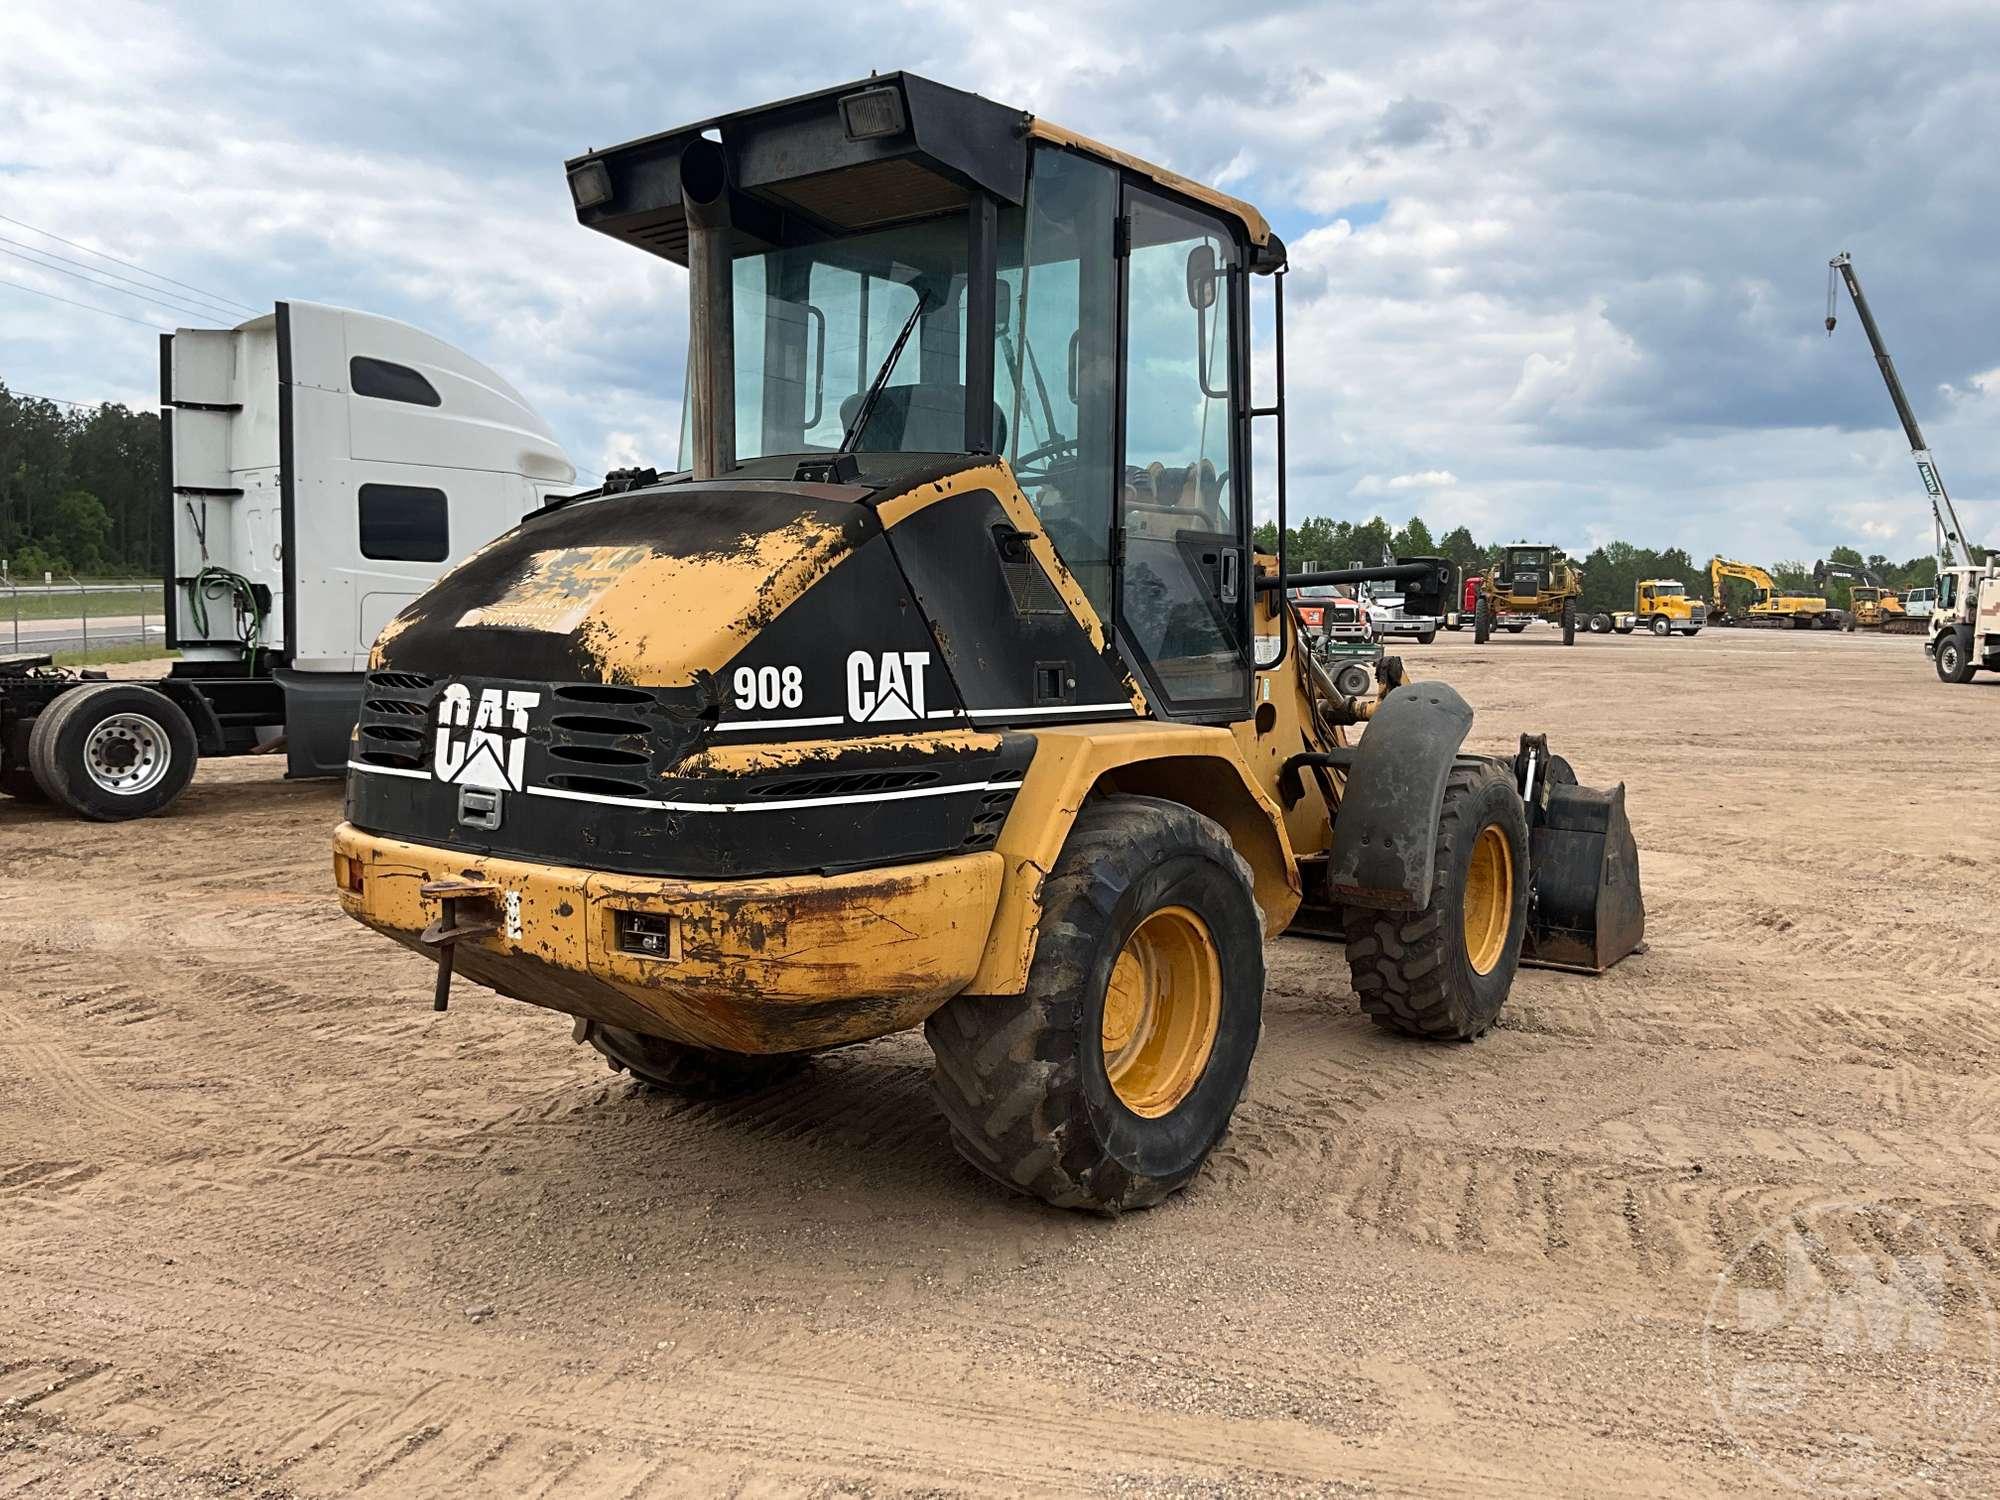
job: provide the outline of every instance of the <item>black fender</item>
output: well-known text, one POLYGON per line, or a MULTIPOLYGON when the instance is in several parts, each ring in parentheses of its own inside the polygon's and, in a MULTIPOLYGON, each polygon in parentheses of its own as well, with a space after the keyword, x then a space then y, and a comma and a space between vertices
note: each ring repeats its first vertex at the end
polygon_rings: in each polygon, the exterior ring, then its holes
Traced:
POLYGON ((1438 822, 1445 784, 1472 723, 1473 711, 1457 692, 1444 683, 1432 681, 1396 688, 1382 699, 1354 751, 1334 828, 1328 875, 1329 894, 1347 904, 1390 910, 1423 910, 1431 900, 1438 822))

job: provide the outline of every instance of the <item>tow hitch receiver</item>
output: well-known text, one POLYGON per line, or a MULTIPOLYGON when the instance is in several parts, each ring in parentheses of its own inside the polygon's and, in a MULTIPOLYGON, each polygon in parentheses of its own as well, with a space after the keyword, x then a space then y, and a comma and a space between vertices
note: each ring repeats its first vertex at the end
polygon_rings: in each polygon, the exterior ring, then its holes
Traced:
POLYGON ((420 889, 422 896, 441 900, 441 915, 424 929, 418 940, 436 951, 438 967, 433 1002, 434 1012, 447 1011, 454 968, 456 944, 462 939, 484 937, 500 930, 502 922, 494 903, 499 893, 497 885, 483 881, 438 881, 425 883, 420 889), (471 913, 461 911, 461 902, 474 906, 471 913))
POLYGON ((1522 963, 1599 974, 1643 946, 1645 923, 1636 845, 1625 809, 1625 789, 1622 783, 1607 790, 1579 786, 1567 761, 1549 752, 1545 735, 1523 735, 1514 766, 1529 820, 1532 884, 1522 963))

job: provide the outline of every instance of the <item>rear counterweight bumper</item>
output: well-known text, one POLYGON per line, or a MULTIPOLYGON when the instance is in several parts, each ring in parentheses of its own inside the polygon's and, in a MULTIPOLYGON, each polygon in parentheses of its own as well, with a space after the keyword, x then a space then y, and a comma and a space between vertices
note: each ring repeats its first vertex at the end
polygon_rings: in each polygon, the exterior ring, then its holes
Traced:
POLYGON ((697 1046, 752 1054, 820 1049, 913 1027, 966 986, 979 966, 997 906, 1004 862, 994 851, 850 873, 699 881, 653 879, 479 856, 381 837, 342 823, 335 836, 334 876, 344 910, 367 926, 434 957, 419 937, 441 910, 423 886, 448 881, 491 884, 493 932, 457 944, 457 973, 515 999, 697 1046), (633 913, 643 915, 647 950, 627 931, 633 913))

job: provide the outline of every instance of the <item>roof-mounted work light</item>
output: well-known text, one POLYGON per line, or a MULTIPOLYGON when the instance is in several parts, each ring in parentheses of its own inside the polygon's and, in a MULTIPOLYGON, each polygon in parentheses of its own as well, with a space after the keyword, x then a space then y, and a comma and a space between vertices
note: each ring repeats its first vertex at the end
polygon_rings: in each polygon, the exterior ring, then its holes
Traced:
POLYGON ((602 161, 592 160, 579 165, 568 173, 568 181, 574 204, 579 210, 591 208, 609 201, 614 194, 607 169, 602 161))
POLYGON ((839 102, 844 131, 850 140, 868 140, 900 135, 906 128, 906 117, 900 91, 892 86, 879 86, 842 97, 839 102))

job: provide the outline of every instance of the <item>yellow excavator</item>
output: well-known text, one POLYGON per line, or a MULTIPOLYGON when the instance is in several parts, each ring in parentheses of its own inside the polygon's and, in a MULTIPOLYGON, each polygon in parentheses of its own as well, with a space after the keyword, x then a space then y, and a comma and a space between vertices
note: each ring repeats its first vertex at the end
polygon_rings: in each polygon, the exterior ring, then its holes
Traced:
POLYGON ((1107 1214, 1155 1203, 1193 1179, 1237 1106, 1260 1031, 1265 940, 1313 913, 1344 938, 1353 993, 1378 1024, 1420 1037, 1468 1041, 1492 1027, 1522 961, 1601 970, 1639 946, 1645 921, 1623 787, 1591 790, 1532 734, 1512 757, 1466 752, 1473 708, 1444 682, 1411 683, 1387 660, 1364 696, 1344 692, 1301 641, 1292 593, 1329 584, 1396 583, 1411 614, 1439 616, 1453 569, 1439 557, 1312 574, 1252 547, 1252 424, 1272 424, 1276 532, 1284 537, 1283 242, 1252 206, 1007 106, 900 72, 701 121, 574 159, 567 180, 584 226, 687 268, 691 315, 686 470, 610 474, 600 488, 549 502, 401 612, 374 650, 332 869, 346 911, 437 962, 435 1006, 463 979, 575 1019, 574 1038, 643 1082, 685 1096, 784 1087, 811 1054, 921 1025, 935 1057, 935 1100, 964 1159, 1008 1189, 1107 1214), (1272 404, 1251 398, 1252 301, 1276 333, 1272 404))
POLYGON ((1769 572, 1752 564, 1717 557, 1713 557, 1709 566, 1712 599, 1708 619, 1709 625, 1775 628, 1838 628, 1843 621, 1824 597, 1799 595, 1781 591, 1769 572), (1744 611, 1732 611, 1726 604, 1723 583, 1728 577, 1750 583, 1756 595, 1744 611))

